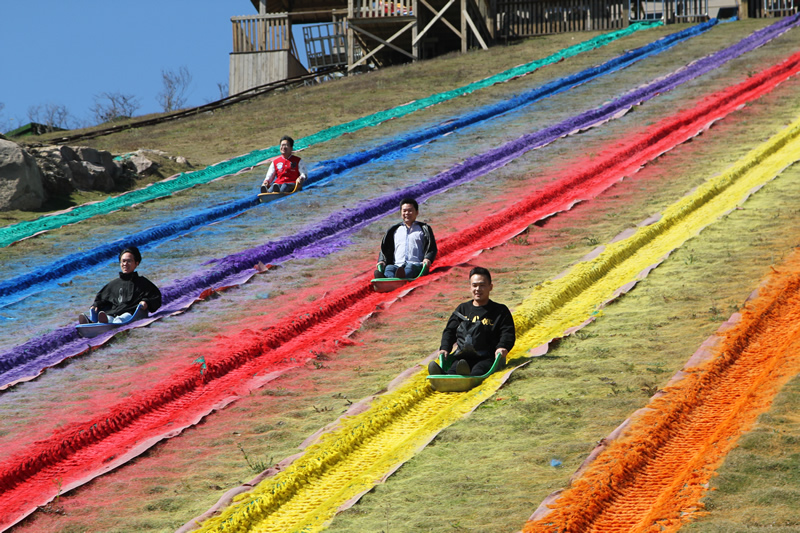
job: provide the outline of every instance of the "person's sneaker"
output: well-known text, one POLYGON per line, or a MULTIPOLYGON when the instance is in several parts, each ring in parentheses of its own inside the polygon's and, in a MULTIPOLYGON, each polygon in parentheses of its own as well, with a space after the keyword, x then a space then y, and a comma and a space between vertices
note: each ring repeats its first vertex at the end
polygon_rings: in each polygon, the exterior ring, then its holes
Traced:
POLYGON ((109 322, 107 314, 103 311, 98 312, 98 323, 102 323, 105 324, 109 322))
POLYGON ((428 374, 431 375, 439 375, 443 374, 442 368, 439 365, 436 361, 430 361, 428 365, 428 374))
POLYGON ((404 279, 406 276, 405 271, 403 267, 401 267, 397 269, 395 275, 396 278, 404 279))
POLYGON ((87 316, 83 314, 79 314, 79 318, 78 319, 80 324, 88 324, 89 322, 89 320, 87 316))
POLYGON ((385 277, 384 273, 377 269, 374 272, 374 277, 375 279, 380 278, 385 278, 385 277))
POLYGON ((260 188, 261 193, 268 193, 266 185, 262 185, 260 188))
POLYGON ((470 367, 468 363, 464 359, 460 359, 456 364, 455 369, 456 373, 460 375, 466 376, 470 374, 470 367))

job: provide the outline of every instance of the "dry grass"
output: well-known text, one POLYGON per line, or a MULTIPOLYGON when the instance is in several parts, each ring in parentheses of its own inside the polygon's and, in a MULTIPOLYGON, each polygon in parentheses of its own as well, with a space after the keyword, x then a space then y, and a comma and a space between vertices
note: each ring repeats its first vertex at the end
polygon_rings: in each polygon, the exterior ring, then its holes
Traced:
MULTIPOLYGON (((597 441, 648 400, 645 391, 663 384, 753 289, 769 267, 800 242, 800 170, 792 168, 747 203, 674 254, 633 291, 605 310, 604 317, 515 373, 503 389, 469 417, 443 432, 431 445, 332 524, 330 531, 517 531, 547 493, 561 487, 597 441)), ((292 371, 129 464, 58 500, 63 513, 37 513, 17 531, 169 531, 206 510, 222 493, 254 476, 239 446, 253 459, 290 457, 307 436, 336 418, 349 403, 380 390, 388 381, 434 349, 447 312, 467 297, 464 268, 454 270, 440 282, 412 293, 375 317, 332 357, 292 371)), ((208 116, 95 140, 92 145, 116 151, 153 147, 206 164, 270 144, 290 126, 296 138, 324 127, 474 80, 567 46, 573 37, 568 35, 427 62, 267 97, 208 116), (268 122, 286 109, 286 123, 268 122), (308 102, 319 103, 310 114, 308 102)), ((796 97, 800 82, 795 79, 702 136, 609 190, 601 197, 531 228, 525 238, 483 253, 474 263, 490 266, 496 277, 494 298, 514 308, 538 281, 552 278, 591 249, 680 198, 708 176, 718 172, 800 112, 796 97)), ((284 312, 292 295, 316 287, 325 292, 325 272, 331 266, 367 264, 386 220, 355 235, 352 247, 322 260, 287 265, 180 317, 132 333, 128 338, 6 393, 16 401, 0 406, 5 420, 41 420, 69 389, 89 392, 110 375, 138 376, 119 393, 145 386, 191 358, 193 347, 213 341, 226 322, 235 322, 256 297, 267 314, 284 312), (172 346, 168 360, 150 345, 172 346)), ((624 119, 530 154, 486 178, 436 197, 423 204, 423 217, 441 234, 457 231, 478 204, 487 211, 539 183, 545 172, 590 153, 709 91, 742 79, 750 69, 798 47, 794 36, 783 48, 769 46, 705 79, 643 106, 624 119)), ((721 470, 712 514, 694 527, 704 531, 723 531, 797 519, 794 505, 779 503, 797 493, 797 479, 790 462, 800 454, 794 413, 800 406, 796 379, 769 415, 721 470), (766 465, 759 474, 747 465, 766 465)), ((653 39, 650 33, 553 69, 307 151, 311 160, 322 159, 441 119, 464 107, 498 99, 653 39)), ((624 87, 670 71, 688 60, 682 48, 579 92, 542 105, 527 127, 548 123, 594 101, 604 101, 624 87)), ((766 22, 750 21, 726 25, 697 44, 695 55, 737 39, 766 22)), ((500 132, 471 133, 453 160, 503 140, 500 132)), ((34 238, 0 258, 13 261, 44 246, 34 238)), ((215 192, 244 183, 253 176, 209 184, 215 192)), ((86 228, 119 220, 103 217, 80 227, 86 228)), ((80 238, 61 229, 52 238, 80 238)))

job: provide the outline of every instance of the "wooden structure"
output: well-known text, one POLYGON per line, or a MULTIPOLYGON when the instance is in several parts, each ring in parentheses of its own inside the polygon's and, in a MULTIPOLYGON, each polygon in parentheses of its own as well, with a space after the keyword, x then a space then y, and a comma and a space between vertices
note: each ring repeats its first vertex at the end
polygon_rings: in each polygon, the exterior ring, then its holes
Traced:
POLYGON ((230 56, 229 93, 236 94, 255 87, 282 80, 307 74, 307 70, 297 58, 296 46, 292 34, 290 17, 288 13, 270 14, 266 13, 266 3, 261 0, 261 9, 258 15, 232 17, 231 21, 233 28, 233 51, 230 56))
MULTIPOLYGON (((297 48, 292 35, 292 24, 324 24, 324 27, 304 27, 305 49, 311 71, 346 65, 348 72, 429 58, 455 51, 465 52, 472 48, 487 48, 496 42, 547 34, 583 31, 608 31, 625 27, 630 21, 659 19, 668 22, 698 22, 709 18, 709 0, 250 0, 259 14, 233 18, 233 51, 230 63, 230 93, 234 94, 257 86, 308 73, 297 58, 297 48)), ((782 16, 797 12, 800 0, 711 0, 716 10, 724 7, 726 16, 755 17, 782 16)))
POLYGON ((800 8, 800 0, 740 0, 742 5, 739 8, 739 13, 750 18, 781 17, 796 14, 800 8))
POLYGON ((496 33, 499 39, 508 40, 538 35, 580 31, 605 31, 623 28, 628 24, 626 0, 497 0, 496 33))
POLYGON ((313 68, 336 65, 344 53, 348 71, 412 61, 476 47, 486 48, 494 42, 494 0, 250 0, 258 11, 257 15, 232 17, 233 33, 233 51, 230 56, 229 91, 233 94, 260 85, 303 74, 305 70, 297 58, 297 49, 292 36, 292 24, 330 24, 330 31, 306 32, 306 51, 313 68))

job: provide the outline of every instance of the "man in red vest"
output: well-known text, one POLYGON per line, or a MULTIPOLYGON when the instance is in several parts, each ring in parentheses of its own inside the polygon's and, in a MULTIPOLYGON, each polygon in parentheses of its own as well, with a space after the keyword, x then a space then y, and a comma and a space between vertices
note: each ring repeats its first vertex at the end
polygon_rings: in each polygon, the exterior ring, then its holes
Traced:
POLYGON ((287 193, 293 192, 296 184, 299 191, 307 177, 307 172, 305 164, 298 156, 292 155, 294 140, 289 136, 283 136, 280 141, 280 149, 281 155, 271 162, 265 178, 261 188, 262 193, 268 192, 272 193, 276 192, 287 193))

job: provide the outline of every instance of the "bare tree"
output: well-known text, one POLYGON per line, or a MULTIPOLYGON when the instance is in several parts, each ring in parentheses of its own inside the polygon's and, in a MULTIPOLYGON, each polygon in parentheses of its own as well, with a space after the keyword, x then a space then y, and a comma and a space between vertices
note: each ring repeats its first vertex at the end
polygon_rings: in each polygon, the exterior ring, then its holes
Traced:
POLYGON ((48 131, 52 131, 56 128, 70 129, 71 116, 68 110, 64 105, 48 103, 44 105, 29 106, 27 113, 28 118, 31 122, 43 124, 47 127, 48 131))
POLYGON ((170 112, 181 108, 185 105, 187 98, 186 93, 192 81, 192 77, 187 68, 183 65, 177 72, 170 70, 162 70, 162 74, 163 90, 157 96, 157 100, 164 112, 170 112))
POLYGON ((217 87, 219 91, 220 100, 225 98, 229 96, 229 90, 228 83, 221 82, 217 82, 217 87))
POLYGON ((90 109, 99 124, 125 118, 130 118, 140 107, 139 101, 132 95, 126 95, 118 92, 114 93, 109 93, 105 92, 94 96, 94 102, 90 109))

